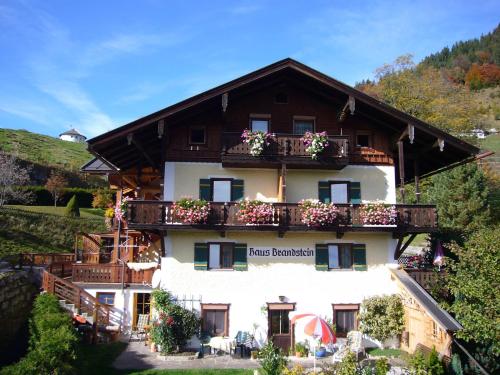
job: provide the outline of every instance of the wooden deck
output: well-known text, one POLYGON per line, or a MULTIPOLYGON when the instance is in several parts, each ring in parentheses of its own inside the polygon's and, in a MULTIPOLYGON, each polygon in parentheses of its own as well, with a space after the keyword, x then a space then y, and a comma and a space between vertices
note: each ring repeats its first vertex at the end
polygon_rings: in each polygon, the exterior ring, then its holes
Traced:
POLYGON ((128 224, 129 228, 136 229, 170 228, 174 229, 190 229, 240 230, 247 231, 257 230, 266 231, 323 231, 346 232, 355 231, 372 232, 377 231, 411 233, 423 233, 432 232, 437 229, 437 214, 435 205, 395 205, 397 212, 396 224, 387 226, 373 226, 363 225, 360 216, 360 205, 342 204, 336 205, 340 210, 340 217, 335 225, 322 227, 308 227, 302 222, 300 209, 298 203, 272 203, 274 213, 272 223, 259 225, 247 225, 239 220, 237 213, 239 209, 238 203, 211 203, 210 214, 207 223, 192 225, 183 223, 173 212, 172 208, 173 202, 161 201, 138 201, 129 201, 128 224))

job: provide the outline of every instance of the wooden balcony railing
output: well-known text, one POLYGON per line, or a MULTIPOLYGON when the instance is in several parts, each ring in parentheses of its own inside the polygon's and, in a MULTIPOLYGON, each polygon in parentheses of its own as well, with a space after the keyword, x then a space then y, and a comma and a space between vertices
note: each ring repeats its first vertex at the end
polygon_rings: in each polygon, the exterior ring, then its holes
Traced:
POLYGON ((115 283, 136 284, 151 284, 153 274, 155 269, 142 270, 138 271, 129 269, 125 264, 74 264, 72 272, 72 282, 105 283, 115 283))
POLYGON ((159 201, 129 201, 128 222, 129 228, 152 228, 166 226, 174 228, 221 229, 258 230, 276 230, 280 231, 293 230, 299 231, 308 230, 341 231, 400 231, 418 233, 432 232, 437 229, 437 214, 435 205, 396 205, 397 217, 394 225, 384 226, 363 225, 360 215, 360 205, 342 204, 335 205, 340 209, 339 218, 334 225, 326 227, 308 227, 302 222, 300 209, 297 203, 272 203, 274 212, 272 222, 268 224, 256 225, 249 225, 239 220, 237 213, 239 209, 238 203, 233 202, 227 203, 211 203, 209 217, 207 223, 192 225, 183 223, 174 213, 172 209, 173 202, 159 201))
POLYGON ((348 157, 348 136, 329 136, 329 146, 325 148, 318 161, 312 160, 310 154, 306 151, 306 147, 302 141, 300 135, 282 134, 276 134, 275 138, 270 145, 265 147, 262 155, 258 158, 251 156, 250 151, 250 146, 242 141, 241 133, 223 133, 222 161, 228 163, 242 161, 242 162, 255 160, 271 162, 308 163, 306 164, 323 163, 332 163, 343 167, 347 163, 348 157))

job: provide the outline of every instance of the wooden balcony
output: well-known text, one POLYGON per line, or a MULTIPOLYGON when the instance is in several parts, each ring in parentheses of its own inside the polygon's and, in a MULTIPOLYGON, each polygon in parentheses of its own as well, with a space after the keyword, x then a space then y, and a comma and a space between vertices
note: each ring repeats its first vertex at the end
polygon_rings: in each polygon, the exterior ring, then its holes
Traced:
POLYGON ((308 152, 306 152, 306 147, 300 139, 301 135, 281 134, 276 134, 275 140, 268 146, 266 146, 262 155, 257 157, 251 155, 249 144, 242 142, 241 133, 223 133, 222 160, 222 164, 226 167, 257 167, 261 168, 265 167, 270 168, 285 164, 291 168, 312 168, 343 169, 348 163, 348 136, 332 136, 328 137, 330 144, 317 160, 313 160, 308 152))
POLYGON ((115 283, 136 284, 144 284, 151 285, 153 273, 157 269, 150 269, 137 271, 129 269, 126 264, 73 264, 72 281, 77 283, 81 282, 88 283, 115 283))
POLYGON ((239 209, 238 204, 234 202, 226 203, 211 203, 210 214, 206 224, 186 224, 176 217, 172 209, 173 202, 157 201, 129 201, 128 226, 133 229, 155 229, 164 228, 184 230, 209 230, 272 231, 282 233, 286 231, 321 231, 346 232, 354 231, 363 232, 425 233, 432 232, 437 229, 437 214, 435 205, 395 205, 397 213, 396 224, 384 226, 372 225, 363 225, 360 215, 360 205, 342 204, 335 205, 340 209, 340 216, 335 225, 319 227, 308 227, 302 222, 300 209, 298 203, 272 203, 274 211, 273 219, 270 224, 254 225, 248 225, 239 220, 237 213, 239 209))

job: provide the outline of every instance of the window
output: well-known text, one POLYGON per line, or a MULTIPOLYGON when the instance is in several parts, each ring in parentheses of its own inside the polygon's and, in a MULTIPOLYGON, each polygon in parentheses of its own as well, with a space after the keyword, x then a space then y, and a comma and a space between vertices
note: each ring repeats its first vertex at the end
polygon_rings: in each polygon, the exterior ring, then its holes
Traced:
POLYGON ((206 127, 204 126, 192 126, 191 128, 190 126, 189 143, 192 144, 205 144, 206 142, 206 127))
POLYGON ((234 243, 210 243, 209 246, 209 256, 208 263, 209 269, 233 269, 233 261, 234 243))
POLYGON ((342 204, 349 203, 349 182, 331 182, 330 189, 330 201, 333 203, 338 203, 342 204))
POLYGON ((358 325, 357 317, 359 309, 359 305, 355 304, 350 305, 344 304, 337 304, 333 306, 333 321, 336 326, 336 332, 339 337, 345 337, 349 331, 356 330, 358 325))
POLYGON ((202 304, 202 328, 205 333, 211 336, 228 336, 228 315, 229 305, 225 304, 202 304))
POLYGON ((97 292, 96 295, 96 297, 99 303, 101 304, 113 306, 114 304, 115 293, 107 292, 97 292))
POLYGON ((371 147, 371 138, 370 134, 366 133, 357 133, 356 136, 356 146, 359 147, 371 147))
POLYGON ((352 269, 352 253, 350 244, 328 244, 328 263, 329 269, 352 269))
POLYGON ((212 183, 212 201, 217 202, 231 202, 231 184, 232 180, 228 179, 222 179, 218 180, 213 178, 212 183))
POLYGON ((293 130, 294 134, 301 135, 305 134, 307 131, 312 132, 314 131, 314 119, 305 119, 298 118, 294 119, 294 125, 293 130))
POLYGON ((150 306, 151 301, 150 297, 150 293, 136 293, 135 296, 134 322, 134 327, 137 323, 139 315, 144 314, 149 315, 151 311, 150 306))
POLYGON ((252 131, 256 131, 269 132, 269 120, 267 119, 251 119, 250 122, 250 126, 252 131))
POLYGON ((438 335, 438 328, 437 324, 433 321, 432 322, 432 338, 435 340, 437 340, 439 336, 438 335))
POLYGON ((281 334, 290 334, 290 325, 289 314, 290 310, 269 310, 270 328, 270 335, 281 334))
POLYGON ((287 94, 283 92, 280 92, 275 95, 275 103, 280 104, 287 104, 288 102, 288 98, 287 94))

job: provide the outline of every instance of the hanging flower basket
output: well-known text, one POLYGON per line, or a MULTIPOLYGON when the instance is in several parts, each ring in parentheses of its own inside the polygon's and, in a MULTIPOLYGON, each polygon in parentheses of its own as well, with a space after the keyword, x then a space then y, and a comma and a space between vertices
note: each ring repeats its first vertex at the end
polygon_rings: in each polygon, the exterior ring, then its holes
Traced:
POLYGON ((207 222, 210 211, 210 203, 204 200, 188 198, 183 198, 175 202, 172 206, 172 213, 175 220, 179 220, 185 224, 203 224, 207 222))
POLYGON ((254 157, 262 155, 265 147, 270 145, 271 141, 275 139, 275 135, 267 132, 261 131, 252 131, 245 129, 242 134, 241 138, 243 139, 243 142, 248 144, 250 148, 250 154, 254 157))
POLYGON ((301 221, 309 227, 320 226, 327 226, 335 224, 336 221, 339 215, 339 210, 334 204, 330 203, 324 203, 314 199, 307 199, 299 201, 299 208, 301 212, 301 221))
POLYGON ((271 224, 273 220, 274 210, 272 204, 263 202, 259 200, 244 200, 239 203, 239 210, 237 214, 239 219, 247 224, 271 224))
POLYGON ((376 202, 374 203, 368 203, 360 205, 360 217, 362 221, 363 225, 392 225, 396 224, 397 212, 395 206, 393 205, 386 204, 382 202, 376 202))
POLYGON ((306 152, 311 155, 311 159, 317 160, 319 156, 324 150, 325 148, 329 146, 328 136, 326 132, 314 133, 307 131, 300 140, 306 145, 306 152))
POLYGON ((114 210, 114 216, 115 216, 117 220, 121 221, 122 220, 126 220, 127 216, 128 206, 128 202, 133 199, 128 197, 124 197, 121 201, 117 202, 117 203, 114 210))

